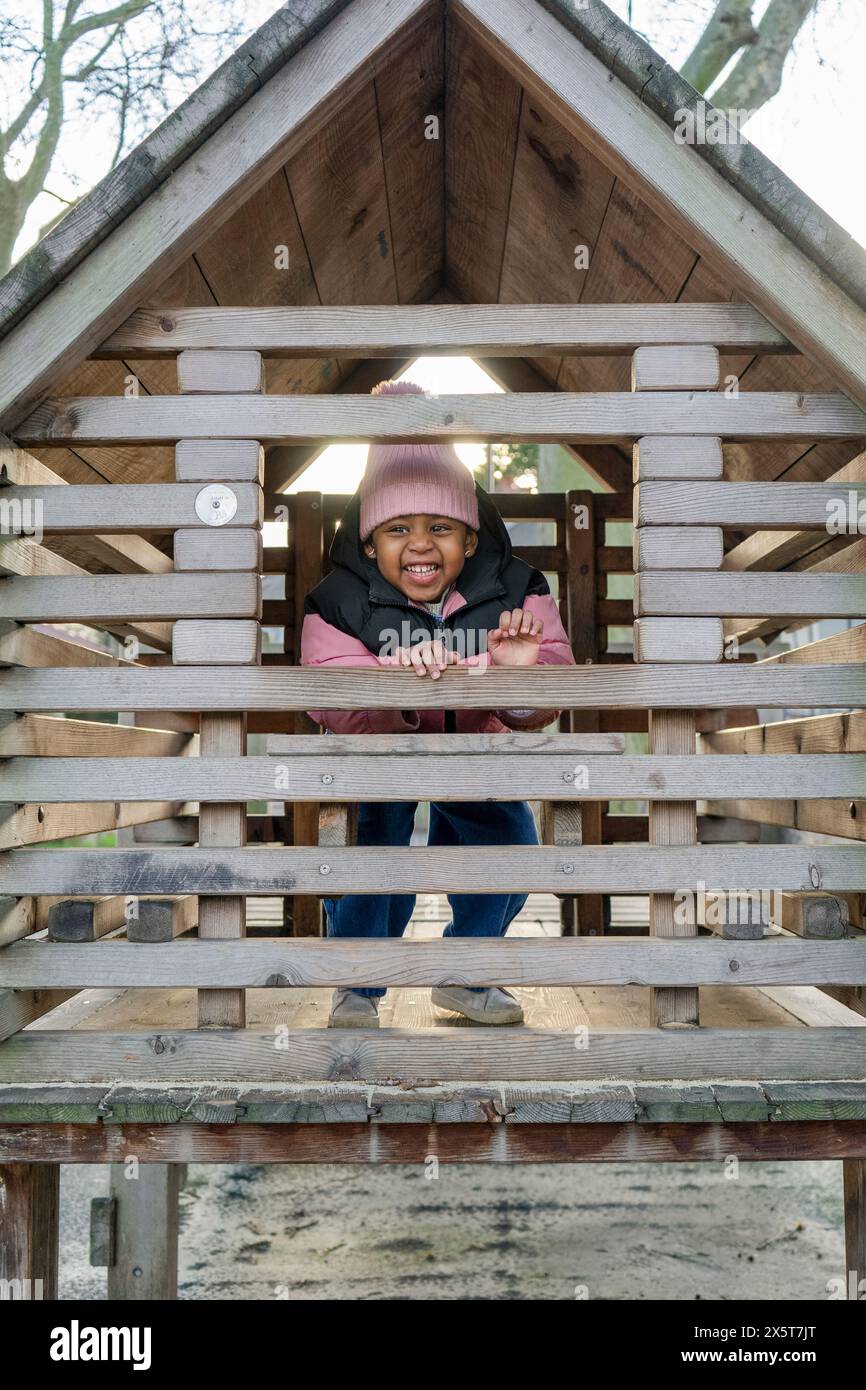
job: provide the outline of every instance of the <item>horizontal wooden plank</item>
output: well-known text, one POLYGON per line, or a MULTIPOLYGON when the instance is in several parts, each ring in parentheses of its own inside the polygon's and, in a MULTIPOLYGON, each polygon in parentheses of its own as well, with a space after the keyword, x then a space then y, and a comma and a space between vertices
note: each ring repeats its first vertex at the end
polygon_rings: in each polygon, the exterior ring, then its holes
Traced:
MULTIPOLYGON (((173 634, 172 659, 176 665, 201 665, 210 663, 214 652, 219 652, 222 662, 247 665, 256 663, 261 656, 261 627, 256 620, 224 620, 209 622, 196 619, 175 622, 173 634)), ((232 581, 253 576, 233 575, 232 581)))
MULTIPOLYGON (((177 813, 178 805, 170 801, 112 802, 70 801, 59 805, 31 803, 16 806, 10 813, 0 815, 0 850, 13 849, 23 845, 45 844, 55 840, 68 839, 114 830, 151 820, 159 820, 177 813)), ((68 888, 66 893, 77 894, 88 887, 80 884, 77 888, 68 888)), ((78 796, 87 794, 87 788, 82 786, 78 796)))
POLYGON ((89 892, 100 894, 142 893, 153 896, 193 893, 255 895, 438 892, 446 882, 451 892, 629 892, 693 892, 701 881, 712 891, 770 888, 798 891, 863 891, 866 887, 866 849, 856 846, 761 845, 740 847, 718 846, 586 846, 573 850, 543 847, 489 847, 481 860, 474 850, 463 848, 277 848, 62 849, 19 850, 0 856, 0 894, 14 896, 43 893, 74 895, 87 882, 89 892))
POLYGON ((841 506, 854 516, 866 514, 866 484, 850 485, 841 489, 835 485, 820 483, 773 482, 652 482, 640 485, 635 494, 635 522, 643 526, 691 525, 695 526, 758 527, 773 530, 784 530, 790 527, 829 532, 829 522, 841 506), (855 500, 849 505, 849 494, 855 500))
POLYGON ((422 709, 570 708, 609 709, 764 707, 769 708, 866 707, 866 670, 860 665, 756 668, 752 663, 715 666, 596 665, 575 667, 552 666, 517 669, 448 670, 434 683, 399 669, 342 668, 338 671, 304 667, 239 668, 224 666, 178 669, 80 670, 72 683, 66 670, 8 671, 0 673, 0 705, 22 712, 120 710, 199 710, 422 709))
POLYGON ((764 825, 779 825, 805 832, 829 835, 860 841, 866 840, 866 801, 845 799, 816 802, 798 799, 782 800, 756 799, 711 800, 700 803, 710 814, 729 815, 750 819, 764 825))
POLYGON ((866 413, 840 394, 742 392, 734 397, 715 392, 601 393, 541 392, 536 394, 359 396, 237 395, 54 398, 46 401, 15 431, 17 442, 48 447, 84 443, 176 443, 179 439, 246 438, 286 443, 327 438, 337 441, 447 438, 457 440, 623 442, 649 434, 685 435, 706 434, 732 439, 788 438, 809 439, 866 437, 866 413))
POLYGON ((803 754, 856 753, 866 751, 866 712, 856 711, 847 714, 835 714, 784 720, 765 724, 759 723, 742 727, 732 727, 702 734, 699 741, 702 750, 714 754, 741 754, 758 755, 792 753, 803 754))
POLYGON ((107 650, 83 645, 80 641, 67 641, 63 637, 20 624, 0 617, 0 666, 39 667, 79 667, 90 666, 103 667, 129 664, 124 656, 116 656, 107 650))
MULTIPOLYGON (((26 534, 35 523, 41 533, 73 534, 102 530, 114 532, 169 531, 181 527, 211 529, 211 525, 196 514, 195 503, 205 484, 191 483, 129 484, 115 483, 110 486, 70 485, 62 487, 11 487, 3 490, 2 499, 6 505, 11 530, 23 529, 26 534)), ((224 524, 228 527, 259 527, 263 518, 262 491, 255 483, 219 484, 236 496, 237 508, 233 516, 224 524)))
POLYGON ((287 1030, 275 1048, 273 1030, 172 1030, 168 1032, 108 1034, 82 1030, 39 1030, 17 1034, 0 1046, 0 1076, 5 1082, 34 1083, 61 1072, 65 1082, 142 1079, 262 1080, 293 1079, 486 1081, 630 1079, 776 1079, 861 1079, 866 1073, 866 1029, 827 1027, 767 1029, 689 1029, 675 1032, 655 1028, 589 1032, 587 1048, 575 1047, 575 1034, 520 1028, 496 1030, 482 1028, 352 1031, 350 1048, 336 1029, 287 1030))
POLYGON ((0 757, 6 758, 17 755, 37 757, 53 755, 66 757, 103 755, 144 757, 157 754, 167 757, 195 752, 198 741, 197 736, 181 732, 92 721, 36 715, 23 715, 0 728, 0 757))
POLYGON ((0 801, 60 803, 79 796, 84 785, 91 800, 178 800, 230 802, 284 799, 295 801, 390 801, 402 794, 415 800, 489 800, 507 791, 509 796, 559 801, 625 799, 680 800, 728 796, 830 798, 866 796, 866 754, 814 756, 721 756, 710 760, 686 756, 585 756, 506 753, 467 754, 459 758, 400 754, 398 767, 392 758, 364 754, 329 756, 330 738, 322 738, 320 751, 312 755, 224 757, 14 758, 0 766, 0 801))
POLYGON ((764 666, 771 664, 781 664, 796 665, 841 662, 866 662, 866 622, 856 627, 832 634, 828 637, 787 650, 770 657, 763 658, 758 664, 764 666))
POLYGON ((793 351, 786 338, 749 304, 712 303, 708 304, 604 304, 564 305, 466 304, 315 307, 221 307, 138 310, 93 353, 93 357, 170 356, 187 348, 245 348, 280 357, 305 356, 391 357, 461 353, 493 356, 614 354, 630 352, 641 344, 693 343, 754 352, 793 351))
MULTIPOLYGON (((727 942, 717 939, 592 938, 398 941, 338 941, 260 939, 241 941, 180 941, 161 953, 127 942, 93 942, 88 950, 76 936, 74 945, 21 941, 0 952, 0 986, 18 989, 114 987, 179 988, 269 988, 491 986, 756 985, 866 984, 866 942, 859 940, 821 941, 791 939, 727 942)), ((51 912, 58 913, 70 904, 57 904, 51 912)))
POLYGON ((66 578, 7 578, 3 584, 4 609, 7 616, 20 622, 71 622, 96 623, 123 619, 129 621, 230 617, 255 618, 262 611, 259 576, 250 573, 224 574, 195 573, 152 575, 108 575, 66 578))
MULTIPOLYGON (((120 1124, 76 1123, 68 1118, 74 1090, 69 1086, 64 1093, 67 1104, 44 1107, 52 1119, 46 1126, 31 1122, 32 1106, 10 1109, 19 1121, 0 1126, 0 1159, 4 1162, 121 1163, 132 1151, 141 1162, 188 1162, 219 1164, 410 1164, 420 1170, 430 1157, 430 1124, 437 1121, 436 1154, 441 1162, 472 1164, 504 1163, 657 1162, 718 1162, 720 1105, 708 1123, 706 1100, 695 1123, 670 1122, 538 1123, 536 1105, 526 1106, 526 1122, 489 1123, 496 1106, 473 1104, 468 1119, 442 1124, 432 1104, 410 1105, 402 1089, 399 1117, 393 1122, 370 1122, 365 1118, 333 1123, 345 1110, 323 1119, 320 1105, 309 1123, 261 1121, 236 1124, 214 1123, 213 1108, 202 1107, 206 1121, 165 1124, 160 1103, 134 1110, 144 1121, 120 1124)), ((734 1152, 740 1161, 866 1159, 866 1122, 858 1120, 863 1101, 827 1100, 818 1119, 797 1119, 787 1124, 747 1121, 736 1123, 734 1152)), ((545 1118, 562 1114, 553 1098, 543 1112, 545 1118)), ((440 1109, 466 1115, 466 1107, 460 1102, 440 1109)), ((295 1118, 300 1107, 290 1104, 281 1113, 295 1118)), ((727 1132, 726 1146, 734 1144, 734 1132, 727 1132)), ((770 1118, 784 1118, 776 1105, 770 1118)), ((502 1104, 502 1084, 498 1084, 496 1098, 502 1104)))
POLYGON ((435 754, 439 757, 513 753, 522 755, 577 754, 619 754, 624 751, 625 739, 622 733, 561 733, 508 731, 503 733, 393 734, 381 739, 367 734, 327 734, 327 744, 323 744, 321 735, 313 734, 286 735, 274 734, 267 739, 268 755, 318 755, 325 750, 329 757, 363 754, 368 757, 381 756, 435 754))
POLYGON ((866 617, 866 575, 795 573, 780 574, 693 572, 685 585, 681 572, 644 572, 635 577, 635 614, 644 615, 703 617, 763 616, 785 618, 866 617))

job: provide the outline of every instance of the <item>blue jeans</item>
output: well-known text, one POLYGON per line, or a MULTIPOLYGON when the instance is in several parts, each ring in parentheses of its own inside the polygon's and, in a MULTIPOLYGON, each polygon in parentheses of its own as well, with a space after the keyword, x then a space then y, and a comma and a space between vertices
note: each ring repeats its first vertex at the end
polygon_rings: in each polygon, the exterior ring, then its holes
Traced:
MULTIPOLYGON (((429 846, 534 845, 538 842, 533 816, 527 802, 430 803, 429 846)), ((388 938, 402 936, 415 908, 415 894, 379 895, 349 895, 324 900, 328 937, 388 938)), ((447 894, 453 918, 444 931, 445 937, 502 937, 526 901, 527 894, 447 894)), ((357 843, 362 846, 409 846, 417 802, 360 804, 357 843)), ((357 989, 358 993, 378 998, 386 993, 383 988, 357 989)))

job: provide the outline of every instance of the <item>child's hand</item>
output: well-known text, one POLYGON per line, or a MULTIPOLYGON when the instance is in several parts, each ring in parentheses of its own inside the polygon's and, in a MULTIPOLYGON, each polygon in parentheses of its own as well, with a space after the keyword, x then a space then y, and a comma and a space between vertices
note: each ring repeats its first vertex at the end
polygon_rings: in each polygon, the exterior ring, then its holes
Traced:
POLYGON ((498 627, 488 633, 488 649, 492 665, 527 666, 537 663, 543 630, 543 621, 533 616, 530 610, 517 608, 501 613, 498 627))
POLYGON ((418 676, 430 675, 431 679, 439 679, 447 665, 457 663, 459 659, 457 651, 449 650, 441 639, 427 639, 407 649, 400 647, 396 653, 397 661, 401 666, 413 668, 418 676))

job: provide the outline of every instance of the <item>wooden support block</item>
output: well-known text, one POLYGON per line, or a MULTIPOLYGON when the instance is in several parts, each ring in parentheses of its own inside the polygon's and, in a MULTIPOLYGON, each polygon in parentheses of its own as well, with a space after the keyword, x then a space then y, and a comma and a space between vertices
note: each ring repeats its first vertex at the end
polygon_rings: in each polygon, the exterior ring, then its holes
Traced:
POLYGON ((632 356, 632 391, 666 391, 671 389, 696 390, 714 390, 719 385, 719 353, 715 347, 704 345, 685 345, 681 346, 639 346, 632 356))
POLYGON ((174 563, 176 572, 195 571, 253 571, 260 574, 262 568, 262 542, 261 533, 255 530, 240 530, 221 528, 217 530, 208 528, 203 530, 180 529, 175 532, 174 543, 174 563))
POLYGON ((827 533, 829 523, 838 517, 851 526, 866 512, 866 483, 841 485, 813 482, 727 482, 659 481, 640 484, 635 495, 634 521, 636 525, 654 526, 719 526, 731 528, 761 528, 772 531, 786 531, 790 528, 827 533))
POLYGON ((264 449, 257 440, 183 440, 177 444, 175 452, 175 476, 177 482, 208 482, 221 481, 254 482, 262 485, 264 481, 264 449))
POLYGON ((32 897, 20 897, 0 896, 0 947, 27 936, 37 929, 36 922, 36 900, 32 897))
POLYGON ((633 447, 633 483, 655 480, 697 479, 720 480, 723 476, 723 455, 721 439, 717 436, 656 436, 643 437, 633 447))
POLYGON ((53 904, 48 913, 48 936, 50 941, 71 943, 93 941, 123 926, 125 921, 125 899, 120 896, 106 896, 92 899, 66 899, 53 904))
POLYGON ((139 898, 135 900, 134 909, 127 919, 127 938, 130 943, 158 943, 170 941, 192 930, 198 921, 199 903, 195 896, 186 895, 162 898, 139 898))
POLYGON ((725 938, 739 940, 761 939, 769 922, 769 901, 762 893, 719 892, 706 895, 704 901, 698 905, 698 922, 725 938))
POLYGON ((633 548, 633 568, 635 573, 654 570, 709 570, 722 568, 724 553, 723 530, 719 527, 688 528, 671 526, 650 529, 638 528, 634 531, 633 548))
POLYGON ((799 936, 818 939, 837 939, 847 936, 850 926, 848 902, 845 897, 819 893, 799 894, 783 893, 776 896, 781 899, 781 918, 776 925, 799 936))
POLYGON ((186 394, 197 394, 214 392, 259 393, 265 389, 264 368, 261 354, 255 351, 221 350, 187 350, 179 353, 177 359, 179 391, 186 394))
POLYGON ((541 801, 541 838, 543 844, 567 847, 574 847, 582 844, 582 808, 580 802, 559 802, 541 801))
POLYGON ((357 833, 359 802, 351 803, 324 803, 319 806, 318 819, 319 828, 318 835, 318 843, 322 846, 345 846, 357 844, 357 833))
POLYGON ((656 618, 639 618, 633 623, 635 662, 675 663, 698 662, 720 662, 724 656, 724 633, 721 618, 656 618))
POLYGON ((115 1258, 108 1270, 108 1300, 140 1301, 176 1299, 177 1293, 177 1253, 179 1173, 178 1164, 150 1163, 112 1163, 111 1168, 111 1197, 115 1205, 115 1258))
POLYGON ((261 627, 256 620, 215 621, 181 620, 174 623, 172 653, 172 660, 175 665, 203 665, 215 661, 228 665, 243 665, 258 664, 261 654, 261 627))
POLYGON ((0 1280, 7 1289, 7 1281, 15 1281, 9 1295, 34 1300, 53 1300, 57 1298, 60 1174, 60 1165, 52 1162, 22 1163, 0 1163, 0 1280))

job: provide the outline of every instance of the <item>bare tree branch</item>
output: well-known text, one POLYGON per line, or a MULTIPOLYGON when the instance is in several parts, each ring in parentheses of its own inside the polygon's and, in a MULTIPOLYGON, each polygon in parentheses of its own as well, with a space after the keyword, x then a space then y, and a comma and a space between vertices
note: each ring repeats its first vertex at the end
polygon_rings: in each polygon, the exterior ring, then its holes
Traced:
POLYGON ((785 64, 794 43, 806 19, 817 7, 821 0, 771 0, 758 28, 758 42, 742 54, 732 71, 713 95, 714 104, 725 109, 734 108, 757 110, 774 97, 780 89, 785 64))
POLYGON ((744 46, 757 42, 758 35, 752 20, 754 0, 718 0, 716 7, 695 47, 681 68, 682 76, 700 92, 706 92, 733 56, 744 46))

